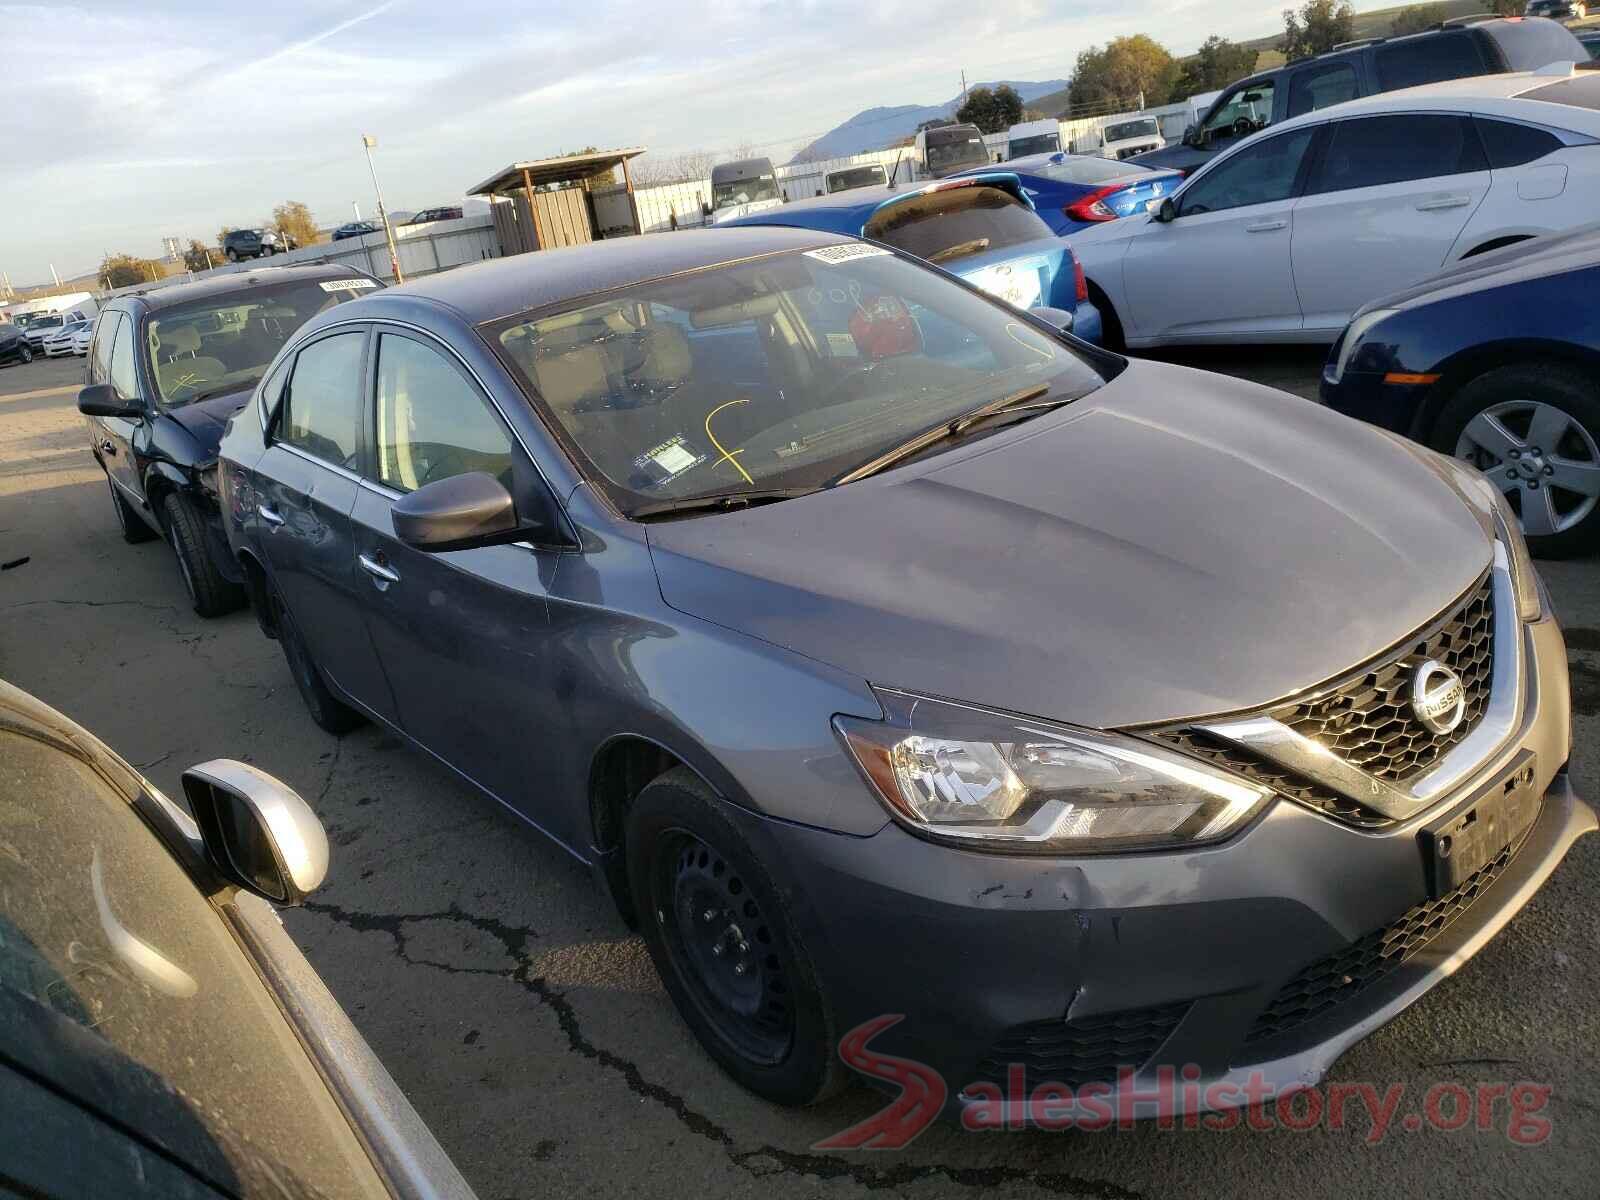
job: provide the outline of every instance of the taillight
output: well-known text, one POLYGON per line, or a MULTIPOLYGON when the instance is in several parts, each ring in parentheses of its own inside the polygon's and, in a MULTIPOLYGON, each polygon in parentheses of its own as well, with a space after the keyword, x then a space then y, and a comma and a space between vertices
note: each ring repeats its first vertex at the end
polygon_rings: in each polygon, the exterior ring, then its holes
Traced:
POLYGON ((1074 254, 1073 261, 1075 288, 1075 298, 1077 302, 1086 302, 1089 297, 1086 279, 1081 263, 1074 254))
POLYGON ((1063 213, 1073 219, 1086 222, 1096 222, 1114 220, 1118 215, 1104 202, 1105 198, 1120 190, 1125 185, 1113 185, 1090 193, 1071 204, 1064 206, 1063 213))

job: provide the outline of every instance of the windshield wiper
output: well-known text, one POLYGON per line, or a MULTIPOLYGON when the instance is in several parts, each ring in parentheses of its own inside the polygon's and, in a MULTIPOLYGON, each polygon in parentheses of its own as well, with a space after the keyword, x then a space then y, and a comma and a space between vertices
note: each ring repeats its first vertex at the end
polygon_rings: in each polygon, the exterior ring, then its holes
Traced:
POLYGON ((1049 384, 1039 384, 999 398, 923 432, 894 447, 836 479, 834 485, 850 483, 877 473, 905 459, 942 440, 958 437, 974 425, 1003 412, 1053 408, 1071 402, 1076 396, 1061 397, 1042 404, 1029 404, 1050 391, 1049 384))
POLYGON ((821 490, 815 487, 800 487, 784 489, 760 489, 698 496, 645 503, 628 510, 627 514, 631 519, 640 520, 658 516, 695 512, 728 511, 792 499, 821 490))

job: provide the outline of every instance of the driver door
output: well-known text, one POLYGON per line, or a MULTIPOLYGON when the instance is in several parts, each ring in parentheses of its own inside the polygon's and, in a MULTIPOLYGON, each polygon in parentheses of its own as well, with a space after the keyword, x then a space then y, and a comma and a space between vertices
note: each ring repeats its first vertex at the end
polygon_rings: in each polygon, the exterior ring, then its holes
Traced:
POLYGON ((1132 237, 1124 262, 1124 283, 1128 304, 1128 335, 1136 340, 1210 341, 1245 335, 1279 335, 1299 332, 1303 323, 1292 269, 1291 246, 1294 214, 1317 129, 1311 126, 1263 137, 1204 170, 1175 196, 1176 220, 1147 222, 1132 237))

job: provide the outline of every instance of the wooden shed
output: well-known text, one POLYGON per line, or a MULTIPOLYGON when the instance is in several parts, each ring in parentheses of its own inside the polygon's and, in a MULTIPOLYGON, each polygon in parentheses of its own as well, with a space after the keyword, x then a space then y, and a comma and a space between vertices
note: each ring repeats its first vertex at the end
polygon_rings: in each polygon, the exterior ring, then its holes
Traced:
POLYGON ((508 255, 587 242, 606 236, 641 232, 628 161, 645 152, 644 146, 513 163, 467 191, 488 198, 502 254, 508 255), (623 186, 615 186, 615 172, 621 166, 623 186))

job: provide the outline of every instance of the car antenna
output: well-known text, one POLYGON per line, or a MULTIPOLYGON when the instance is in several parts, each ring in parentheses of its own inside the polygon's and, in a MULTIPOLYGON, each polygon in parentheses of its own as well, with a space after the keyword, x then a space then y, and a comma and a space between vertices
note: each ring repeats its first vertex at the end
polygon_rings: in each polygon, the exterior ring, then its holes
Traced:
POLYGON ((898 167, 903 156, 904 146, 897 155, 894 165, 889 177, 887 186, 893 187, 898 171, 898 167))

